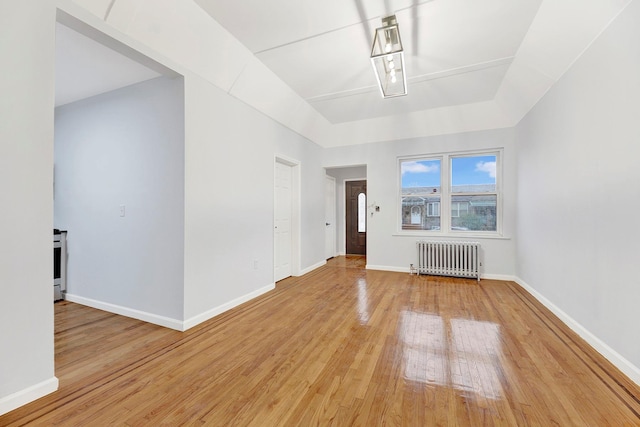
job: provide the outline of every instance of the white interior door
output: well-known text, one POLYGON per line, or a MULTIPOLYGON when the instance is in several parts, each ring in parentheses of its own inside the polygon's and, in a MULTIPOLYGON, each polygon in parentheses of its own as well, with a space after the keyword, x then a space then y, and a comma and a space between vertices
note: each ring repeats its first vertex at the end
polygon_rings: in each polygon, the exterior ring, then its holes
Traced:
POLYGON ((326 175, 325 180, 325 259, 333 258, 336 254, 336 183, 335 178, 326 175))
POLYGON ((292 252, 291 219, 292 221, 292 167, 276 161, 275 166, 275 195, 274 218, 274 241, 275 246, 274 250, 275 254, 274 259, 274 281, 278 281, 290 276, 292 272, 291 264, 292 252))

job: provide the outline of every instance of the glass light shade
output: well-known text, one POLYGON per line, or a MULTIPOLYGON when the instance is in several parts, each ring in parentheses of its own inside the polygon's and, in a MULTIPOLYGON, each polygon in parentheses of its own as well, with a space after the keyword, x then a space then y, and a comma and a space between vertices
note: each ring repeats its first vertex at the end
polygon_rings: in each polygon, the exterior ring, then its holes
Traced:
POLYGON ((383 98, 402 96, 407 94, 405 67, 403 49, 397 23, 394 15, 382 19, 383 27, 376 29, 371 54, 371 60, 379 86, 383 98))

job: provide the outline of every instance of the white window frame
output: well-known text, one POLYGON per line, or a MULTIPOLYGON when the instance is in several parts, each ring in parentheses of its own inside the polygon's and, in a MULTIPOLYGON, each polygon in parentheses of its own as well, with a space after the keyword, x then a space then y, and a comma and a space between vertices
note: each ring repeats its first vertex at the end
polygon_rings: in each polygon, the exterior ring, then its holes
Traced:
MULTIPOLYGON (((502 164, 503 154, 503 148, 495 148, 491 149, 454 152, 397 157, 397 172, 398 180, 397 189, 398 193, 397 212, 397 234, 402 235, 456 236, 483 237, 502 237, 503 202, 502 187, 503 168, 502 164), (484 194, 495 194, 497 199, 496 204, 496 231, 452 230, 451 225, 452 212, 451 205, 452 195, 465 195, 469 193, 452 193, 451 159, 458 157, 473 157, 491 155, 496 157, 496 193, 480 193, 484 194), (401 170, 402 162, 411 161, 421 161, 424 160, 440 160, 441 169, 440 174, 440 226, 438 230, 402 230, 402 174, 401 170)), ((427 216, 429 212, 427 208, 427 216)))

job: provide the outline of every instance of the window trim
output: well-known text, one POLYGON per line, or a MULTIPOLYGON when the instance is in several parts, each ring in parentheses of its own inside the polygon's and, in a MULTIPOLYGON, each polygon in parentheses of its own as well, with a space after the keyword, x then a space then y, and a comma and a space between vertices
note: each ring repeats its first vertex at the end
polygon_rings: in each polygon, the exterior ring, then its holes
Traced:
POLYGON ((502 181, 503 177, 503 147, 489 149, 436 153, 397 157, 397 184, 396 188, 397 194, 397 202, 396 209, 397 215, 395 235, 422 236, 433 236, 444 237, 448 236, 467 237, 502 237, 503 205, 502 181), (453 195, 476 195, 480 193, 452 193, 452 182, 451 169, 452 159, 458 157, 473 157, 491 155, 496 157, 496 191, 482 194, 496 195, 496 231, 451 230, 452 217, 451 200, 453 195), (402 228, 402 163, 408 161, 423 161, 426 160, 440 160, 440 193, 440 230, 419 230, 402 228))

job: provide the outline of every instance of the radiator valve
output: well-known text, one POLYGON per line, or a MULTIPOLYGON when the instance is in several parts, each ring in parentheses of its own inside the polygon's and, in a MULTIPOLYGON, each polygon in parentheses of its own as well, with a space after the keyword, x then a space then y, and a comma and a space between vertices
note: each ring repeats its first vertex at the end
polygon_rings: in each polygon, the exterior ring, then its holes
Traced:
POLYGON ((415 272, 417 276, 417 274, 416 267, 415 269, 414 264, 410 264, 410 275, 413 275, 415 272))

